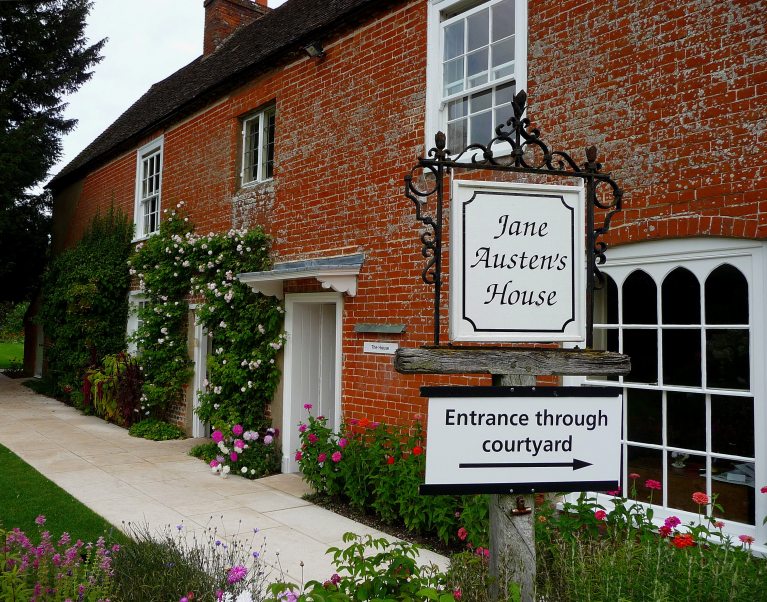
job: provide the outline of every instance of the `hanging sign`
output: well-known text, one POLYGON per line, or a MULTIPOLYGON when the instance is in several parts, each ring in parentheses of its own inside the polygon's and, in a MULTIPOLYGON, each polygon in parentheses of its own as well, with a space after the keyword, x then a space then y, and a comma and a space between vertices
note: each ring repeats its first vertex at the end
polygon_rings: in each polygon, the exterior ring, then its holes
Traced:
POLYGON ((429 398, 425 482, 420 489, 421 494, 447 494, 603 491, 617 490, 620 477, 622 408, 621 389, 614 387, 421 387, 421 395, 429 398))
POLYGON ((453 184, 451 208, 450 311, 450 337, 455 341, 528 342, 585 341, 585 209, 583 187, 464 181, 455 180, 453 184))

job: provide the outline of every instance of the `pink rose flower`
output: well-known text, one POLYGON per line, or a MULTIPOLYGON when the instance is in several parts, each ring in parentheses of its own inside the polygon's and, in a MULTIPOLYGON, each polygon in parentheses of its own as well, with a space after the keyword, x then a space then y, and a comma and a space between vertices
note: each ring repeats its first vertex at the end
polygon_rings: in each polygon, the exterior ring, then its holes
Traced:
POLYGON ((302 452, 301 451, 297 451, 295 455, 295 460, 297 461, 301 461, 303 456, 302 452))
POLYGON ((238 454, 235 452, 231 452, 229 457, 232 462, 237 462, 238 458, 238 454))
POLYGON ((212 440, 216 443, 220 443, 224 438, 223 434, 220 430, 215 430, 211 435, 212 440))
POLYGON ((606 520, 607 516, 607 514, 603 509, 599 509, 595 511, 594 515, 596 519, 596 520, 601 521, 606 520))
POLYGON ((342 457, 342 456, 341 452, 337 451, 332 454, 331 458, 334 463, 337 463, 341 461, 342 457))
POLYGON ((345 438, 340 438, 338 442, 339 447, 344 448, 345 448, 348 443, 347 439, 345 438))
POLYGON ((312 443, 312 444, 317 442, 318 440, 318 438, 316 434, 312 433, 310 433, 308 437, 309 442, 312 443))
POLYGON ((243 432, 243 427, 239 424, 237 424, 232 427, 232 432, 235 436, 239 437, 243 432))
POLYGON ((468 534, 467 530, 463 527, 462 527, 458 529, 457 535, 460 540, 463 541, 467 538, 468 534))
POLYGON ((325 462, 327 458, 327 454, 325 453, 320 453, 317 458, 318 462, 319 463, 323 463, 325 462))

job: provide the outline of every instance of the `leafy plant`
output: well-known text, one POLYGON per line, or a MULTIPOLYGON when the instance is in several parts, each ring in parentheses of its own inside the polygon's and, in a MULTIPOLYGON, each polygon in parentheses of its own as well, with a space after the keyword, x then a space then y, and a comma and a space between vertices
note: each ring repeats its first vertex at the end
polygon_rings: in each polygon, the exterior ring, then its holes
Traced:
POLYGON ((240 533, 228 534, 220 529, 210 526, 201 531, 187 533, 183 524, 172 528, 168 526, 160 533, 145 526, 128 524, 128 528, 132 541, 122 547, 114 559, 116 599, 126 602, 144 602, 148 600, 199 600, 208 601, 228 599, 246 592, 259 598, 269 574, 261 560, 265 547, 254 548, 255 532, 248 542, 240 533))
POLYGON ((131 436, 157 441, 180 439, 185 437, 183 430, 177 426, 154 418, 148 418, 132 425, 128 431, 131 436))
POLYGON ((141 386, 143 378, 137 360, 126 353, 122 352, 117 354, 105 356, 101 368, 88 370, 85 377, 90 385, 86 389, 89 396, 88 402, 93 406, 97 415, 103 417, 106 421, 114 422, 122 426, 129 426, 141 418, 139 408, 140 404, 141 386))
MULTIPOLYGON (((244 430, 242 425, 236 424, 229 429, 217 430, 212 433, 213 445, 213 454, 208 461, 213 473, 225 476, 231 472, 253 480, 279 472, 282 454, 277 443, 278 433, 276 429, 269 427, 262 433, 244 430)), ((207 452, 209 448, 203 448, 203 452, 207 452)))
POLYGON ((331 547, 327 553, 333 555, 333 561, 336 571, 326 582, 309 581, 302 590, 297 585, 286 582, 278 582, 269 586, 269 591, 274 597, 268 600, 292 600, 303 602, 326 600, 335 602, 386 600, 454 602, 455 598, 452 591, 448 591, 445 577, 434 565, 420 566, 415 561, 418 554, 418 546, 405 542, 390 542, 385 539, 345 533, 342 540, 349 545, 345 548, 331 547))
POLYGON ((128 315, 128 294, 130 279, 126 262, 130 254, 133 225, 125 215, 112 207, 105 215, 98 214, 93 219, 78 244, 55 257, 44 276, 42 305, 38 319, 43 326, 49 343, 46 349, 47 374, 56 395, 65 396, 65 388, 71 391, 81 389, 86 368, 98 366, 106 355, 117 353, 125 349, 125 327, 128 315))

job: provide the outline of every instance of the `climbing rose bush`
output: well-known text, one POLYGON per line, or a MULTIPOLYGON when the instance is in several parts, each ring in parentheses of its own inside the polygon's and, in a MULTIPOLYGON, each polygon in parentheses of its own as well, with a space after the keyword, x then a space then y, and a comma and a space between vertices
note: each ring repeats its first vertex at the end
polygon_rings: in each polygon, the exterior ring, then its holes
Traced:
POLYGON ((279 471, 281 460, 281 452, 278 440, 279 430, 271 427, 267 428, 261 433, 251 430, 245 430, 241 424, 236 424, 229 428, 214 430, 211 437, 213 442, 217 447, 215 457, 209 461, 212 473, 225 477, 230 474, 238 474, 246 478, 255 479, 275 473, 279 471))

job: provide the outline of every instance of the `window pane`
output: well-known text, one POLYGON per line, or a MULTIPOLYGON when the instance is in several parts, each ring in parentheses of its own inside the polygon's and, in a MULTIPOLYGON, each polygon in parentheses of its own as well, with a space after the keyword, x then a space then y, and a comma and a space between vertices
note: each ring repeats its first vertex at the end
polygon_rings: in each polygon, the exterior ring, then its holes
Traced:
POLYGON ((723 511, 714 510, 714 516, 748 524, 755 524, 755 497, 754 464, 749 462, 743 463, 714 458, 712 468, 712 491, 717 497, 717 503, 722 506, 723 511))
POLYGON ((694 513, 698 513, 698 505, 692 501, 692 492, 706 492, 706 480, 705 475, 706 465, 704 456, 692 455, 672 456, 672 452, 668 452, 668 474, 667 493, 668 505, 672 508, 686 510, 694 513))
POLYGON ((470 100, 470 112, 474 113, 491 108, 492 104, 492 91, 490 88, 489 90, 479 93, 471 95, 470 100))
POLYGON ((509 39, 499 42, 493 44, 491 48, 492 56, 492 66, 497 67, 512 62, 514 59, 514 38, 509 38, 509 39))
POLYGON ((515 33, 515 21, 514 0, 505 0, 492 7, 492 40, 496 41, 511 35, 515 33))
POLYGON ((477 51, 471 54, 467 55, 467 69, 468 87, 471 88, 488 82, 488 49, 485 49, 477 51))
POLYGON ((667 392, 667 438, 669 446, 698 450, 705 452, 706 448, 706 418, 705 395, 701 394, 678 392, 667 392))
POLYGON ((472 15, 467 18, 468 40, 468 46, 467 51, 471 51, 488 45, 489 41, 489 9, 484 9, 472 15))
POLYGON ((662 286, 662 318, 664 324, 700 324, 700 285, 695 275, 687 269, 677 268, 670 273, 664 280, 662 286))
POLYGON ((462 57, 445 63, 443 67, 444 89, 444 95, 447 96, 461 91, 465 88, 463 84, 464 78, 464 58, 462 57))
POLYGON ((264 158, 264 164, 262 167, 262 179, 270 179, 273 175, 274 153, 275 121, 275 114, 274 110, 269 110, 265 115, 265 128, 264 137, 266 147, 263 154, 264 158))
POLYGON ((701 386, 701 354, 700 331, 696 329, 692 330, 681 330, 663 329, 663 376, 664 384, 670 385, 693 386, 701 386))
POLYGON ((617 287, 614 280, 608 275, 603 273, 604 281, 602 288, 595 289, 594 294, 594 322, 598 324, 602 323, 613 324, 617 324, 618 310, 618 294, 617 287))
MULTIPOLYGON (((650 490, 644 486, 645 482, 649 479, 663 482, 662 453, 660 450, 650 449, 634 446, 628 446, 627 451, 627 475, 635 474, 639 476, 635 479, 629 478, 627 490, 630 495, 632 488, 636 487, 637 498, 641 501, 648 501, 650 490)), ((662 498, 662 491, 653 491, 653 502, 658 503, 662 498)))
POLYGON ((712 433, 712 452, 749 457, 754 456, 754 425, 753 402, 752 398, 711 395, 712 433))
POLYGON ((660 445, 662 441, 662 393, 658 391, 651 391, 627 389, 627 437, 630 441, 656 444, 660 445))
POLYGON ((657 348, 657 332, 653 330, 624 330, 623 352, 631 357, 631 372, 624 377, 627 382, 658 383, 657 348))
POLYGON ((460 152, 467 144, 467 119, 460 119, 448 124, 447 141, 448 147, 452 153, 460 152))
POLYGON ((448 120, 453 120, 457 118, 467 116, 467 107, 468 105, 467 98, 462 98, 448 103, 448 120))
POLYGON ((627 324, 653 324, 657 323, 656 283, 645 271, 638 270, 629 275, 623 285, 623 322, 627 324))
POLYGON ((444 28, 444 60, 452 59, 464 54, 464 21, 460 20, 444 28))
MULTIPOLYGON (((515 91, 515 84, 512 82, 495 87, 495 105, 499 106, 507 104, 511 104, 515 91)), ((509 107, 509 116, 511 116, 511 110, 509 107)))
POLYGON ((706 323, 711 324, 749 324, 748 307, 748 284, 744 275, 735 267, 728 265, 723 265, 712 272, 708 277, 705 284, 706 306, 706 323))
POLYGON ((489 111, 473 116, 470 119, 470 142, 477 142, 485 144, 492 138, 492 113, 489 111))
POLYGON ((748 329, 728 329, 724 330, 711 330, 706 332, 707 383, 709 387, 739 389, 748 390, 750 386, 749 343, 748 329))

